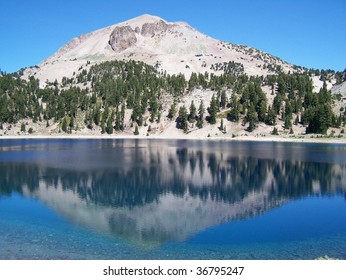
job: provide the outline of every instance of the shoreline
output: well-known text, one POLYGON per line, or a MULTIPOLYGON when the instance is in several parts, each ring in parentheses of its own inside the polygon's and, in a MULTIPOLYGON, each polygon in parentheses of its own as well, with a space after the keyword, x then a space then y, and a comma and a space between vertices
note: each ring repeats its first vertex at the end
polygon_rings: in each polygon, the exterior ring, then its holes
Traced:
POLYGON ((1 135, 0 140, 19 140, 42 139, 63 139, 98 140, 125 140, 129 139, 150 140, 175 140, 208 141, 236 142, 244 142, 248 141, 253 142, 275 142, 298 143, 313 143, 336 144, 346 144, 346 138, 330 137, 318 137, 314 135, 311 137, 290 137, 274 136, 270 135, 266 136, 245 136, 229 137, 225 136, 215 137, 177 136, 170 137, 166 136, 152 135, 148 136, 138 135, 97 135, 75 134, 66 134, 60 135, 56 134, 56 135, 1 135))

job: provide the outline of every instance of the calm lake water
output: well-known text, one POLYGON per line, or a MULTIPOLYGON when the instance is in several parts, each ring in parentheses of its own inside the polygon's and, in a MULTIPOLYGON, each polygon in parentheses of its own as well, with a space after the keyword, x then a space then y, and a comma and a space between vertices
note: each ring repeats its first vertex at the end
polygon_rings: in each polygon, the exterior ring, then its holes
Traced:
POLYGON ((163 140, 0 140, 0 259, 312 259, 327 255, 334 258, 346 259, 346 145, 305 144, 297 143, 270 143, 163 140))

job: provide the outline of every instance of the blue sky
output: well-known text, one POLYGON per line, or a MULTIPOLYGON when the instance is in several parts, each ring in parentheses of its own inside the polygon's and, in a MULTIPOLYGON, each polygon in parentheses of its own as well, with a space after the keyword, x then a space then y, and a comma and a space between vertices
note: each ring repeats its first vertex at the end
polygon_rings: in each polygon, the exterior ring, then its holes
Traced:
POLYGON ((346 69, 346 0, 330 0, 326 1, 314 0, 216 0, 212 1, 200 0, 102 0, 69 0, 49 1, 38 0, 28 1, 12 0, 2 2, 0 6, 0 69, 9 73, 28 66, 36 65, 74 37, 101 28, 138 16, 145 13, 159 16, 168 21, 185 21, 201 32, 218 39, 229 42, 248 45, 275 55, 291 63, 311 68, 342 70, 346 69))

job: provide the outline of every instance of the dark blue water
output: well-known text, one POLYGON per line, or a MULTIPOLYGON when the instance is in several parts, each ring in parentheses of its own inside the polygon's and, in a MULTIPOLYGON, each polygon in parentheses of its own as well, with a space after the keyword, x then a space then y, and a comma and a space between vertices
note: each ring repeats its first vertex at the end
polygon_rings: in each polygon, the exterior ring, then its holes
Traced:
POLYGON ((346 260, 346 145, 338 145, 287 143, 272 143, 147 140, 0 140, 0 259, 314 259, 325 255, 346 260))

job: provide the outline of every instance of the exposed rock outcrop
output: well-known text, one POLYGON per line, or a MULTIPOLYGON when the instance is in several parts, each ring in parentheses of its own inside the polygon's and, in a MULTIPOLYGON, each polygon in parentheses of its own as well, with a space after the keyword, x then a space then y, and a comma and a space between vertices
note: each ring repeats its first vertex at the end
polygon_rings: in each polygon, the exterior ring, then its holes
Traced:
POLYGON ((49 81, 62 80, 63 77, 72 78, 74 73, 78 75, 84 65, 99 63, 103 61, 120 60, 134 60, 141 61, 156 67, 159 72, 166 73, 171 75, 181 73, 188 79, 193 72, 205 74, 205 70, 220 76, 224 71, 223 67, 213 67, 213 65, 223 65, 231 61, 244 65, 244 71, 247 75, 262 76, 274 73, 278 69, 282 69, 283 72, 296 71, 291 65, 271 55, 253 48, 220 41, 201 33, 184 22, 168 22, 156 16, 145 15, 91 32, 73 39, 39 65, 41 69, 28 69, 24 74, 26 78, 33 75, 42 81, 49 81), (159 60, 160 65, 156 64, 159 60))
POLYGON ((110 36, 109 43, 114 52, 119 52, 123 51, 132 46, 136 44, 137 40, 135 31, 129 26, 117 26, 112 32, 110 36))
POLYGON ((152 23, 147 23, 143 24, 141 32, 142 35, 147 37, 151 37, 158 33, 165 31, 169 28, 169 25, 162 20, 160 20, 160 21, 152 23))

